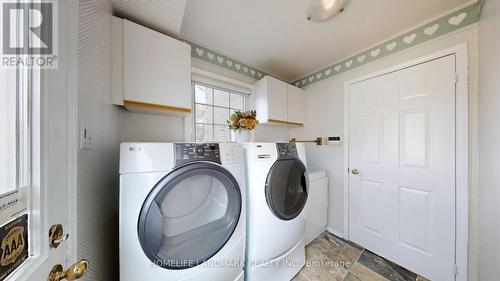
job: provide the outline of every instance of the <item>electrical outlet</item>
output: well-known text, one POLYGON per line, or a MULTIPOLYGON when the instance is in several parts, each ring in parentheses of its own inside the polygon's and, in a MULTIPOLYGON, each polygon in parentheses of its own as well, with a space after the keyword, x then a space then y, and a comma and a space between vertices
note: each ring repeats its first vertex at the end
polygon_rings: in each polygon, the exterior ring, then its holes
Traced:
POLYGON ((89 125, 85 123, 81 123, 80 126, 80 149, 83 150, 87 150, 92 148, 92 133, 89 125))

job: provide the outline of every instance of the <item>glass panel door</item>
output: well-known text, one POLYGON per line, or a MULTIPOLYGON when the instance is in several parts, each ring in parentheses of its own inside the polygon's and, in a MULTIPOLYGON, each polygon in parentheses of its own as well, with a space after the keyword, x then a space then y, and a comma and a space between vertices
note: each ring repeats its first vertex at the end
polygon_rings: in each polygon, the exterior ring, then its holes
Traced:
POLYGON ((0 73, 0 203, 0 280, 4 279, 20 266, 29 256, 30 244, 29 246, 28 211, 28 188, 30 181, 31 156, 30 151, 30 112, 28 70, 21 68, 16 69, 2 68, 0 73))
POLYGON ((306 169, 303 163, 298 159, 293 158, 276 161, 271 168, 266 181, 266 199, 269 207, 278 218, 285 220, 290 220, 295 218, 300 214, 306 203, 307 199, 307 191, 305 173, 306 169))
POLYGON ((157 184, 144 203, 139 219, 139 237, 143 250, 150 260, 159 266, 170 269, 183 269, 193 267, 203 263, 216 254, 229 240, 238 223, 241 211, 241 195, 239 187, 233 176, 225 169, 215 164, 209 163, 194 163, 179 168, 168 175, 157 184))

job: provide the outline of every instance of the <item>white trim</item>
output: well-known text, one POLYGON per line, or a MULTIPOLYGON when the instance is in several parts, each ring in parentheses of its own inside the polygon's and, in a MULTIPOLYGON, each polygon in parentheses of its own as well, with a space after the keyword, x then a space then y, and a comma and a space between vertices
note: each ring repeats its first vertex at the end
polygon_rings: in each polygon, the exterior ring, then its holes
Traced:
POLYGON ((253 88, 252 84, 247 83, 205 70, 196 67, 192 67, 192 81, 210 85, 234 91, 249 95, 252 93, 253 88))
POLYGON ((457 48, 455 52, 456 58, 456 72, 458 75, 458 80, 456 86, 456 255, 457 275, 456 280, 465 281, 468 279, 468 245, 469 239, 468 235, 469 227, 469 177, 468 170, 469 144, 468 135, 469 137, 468 114, 469 107, 468 100, 469 87, 468 58, 467 45, 463 44, 457 48))
POLYGON ((343 238, 344 238, 343 232, 339 231, 332 226, 328 226, 327 225, 326 230, 329 232, 338 237, 343 238))
MULTIPOLYGON (((41 172, 41 168, 43 165, 41 156, 42 144, 42 139, 45 137, 41 135, 41 119, 42 121, 41 110, 42 102, 40 93, 42 89, 35 89, 31 87, 31 129, 31 159, 32 163, 31 174, 31 190, 29 196, 29 202, 30 216, 29 220, 31 237, 29 237, 29 242, 31 246, 30 252, 31 256, 23 263, 10 275, 6 277, 5 281, 16 280, 26 280, 25 276, 32 275, 48 258, 48 247, 46 247, 44 226, 46 223, 46 214, 47 216, 46 206, 43 206, 46 185, 42 183, 44 177, 41 172), (32 212, 34 210, 39 212, 32 212)), ((31 79, 34 84, 44 85, 39 71, 34 70, 31 73, 31 79)))
POLYGON ((351 83, 347 82, 344 85, 344 147, 344 169, 343 173, 346 173, 343 178, 344 182, 343 189, 343 205, 344 209, 343 218, 343 238, 349 241, 349 194, 348 196, 349 187, 348 189, 349 183, 349 135, 348 131, 349 125, 349 94, 348 96, 349 87, 351 83))
MULTIPOLYGON (((468 95, 468 59, 467 42, 451 48, 390 68, 356 78, 345 83, 344 91, 344 167, 348 174, 349 164, 349 87, 354 84, 365 80, 400 70, 450 55, 455 55, 456 59, 456 71, 458 78, 456 89, 456 188, 456 236, 455 261, 458 269, 455 281, 466 281, 468 277, 468 219, 469 215, 468 210, 468 197, 469 193, 468 186, 468 95)), ((346 240, 349 240, 349 176, 344 176, 344 214, 343 235, 346 240)))
POLYGON ((77 261, 77 243, 78 239, 77 226, 77 208, 78 204, 77 191, 77 159, 79 147, 78 145, 79 139, 78 108, 78 52, 79 36, 78 32, 79 26, 79 21, 73 19, 78 19, 79 9, 78 3, 74 1, 69 1, 66 11, 68 13, 67 22, 67 45, 66 43, 67 53, 67 93, 68 97, 67 102, 67 123, 68 167, 68 232, 71 238, 66 241, 68 244, 66 257, 68 265, 77 261))

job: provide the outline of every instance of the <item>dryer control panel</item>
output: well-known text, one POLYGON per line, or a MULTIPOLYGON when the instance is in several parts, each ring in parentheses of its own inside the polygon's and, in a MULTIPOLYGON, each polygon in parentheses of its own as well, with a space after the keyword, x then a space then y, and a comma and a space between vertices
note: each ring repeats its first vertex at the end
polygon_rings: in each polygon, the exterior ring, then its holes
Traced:
POLYGON ((221 163, 220 157, 220 153, 219 144, 215 143, 175 143, 175 167, 180 166, 191 162, 198 161, 208 161, 217 163, 221 163))
POLYGON ((298 158, 298 155, 296 145, 293 143, 277 143, 278 159, 285 159, 298 158))

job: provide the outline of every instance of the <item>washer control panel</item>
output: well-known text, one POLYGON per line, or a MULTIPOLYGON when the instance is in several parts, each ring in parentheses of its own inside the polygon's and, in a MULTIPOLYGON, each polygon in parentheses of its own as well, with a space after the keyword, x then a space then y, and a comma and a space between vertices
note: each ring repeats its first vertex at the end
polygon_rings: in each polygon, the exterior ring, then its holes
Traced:
POLYGON ((175 143, 175 167, 182 165, 192 162, 197 161, 208 161, 217 163, 221 163, 220 157, 220 153, 219 144, 215 143, 175 143))
POLYGON ((296 145, 293 143, 277 143, 276 146, 277 144, 278 159, 283 159, 298 158, 298 155, 296 145))

